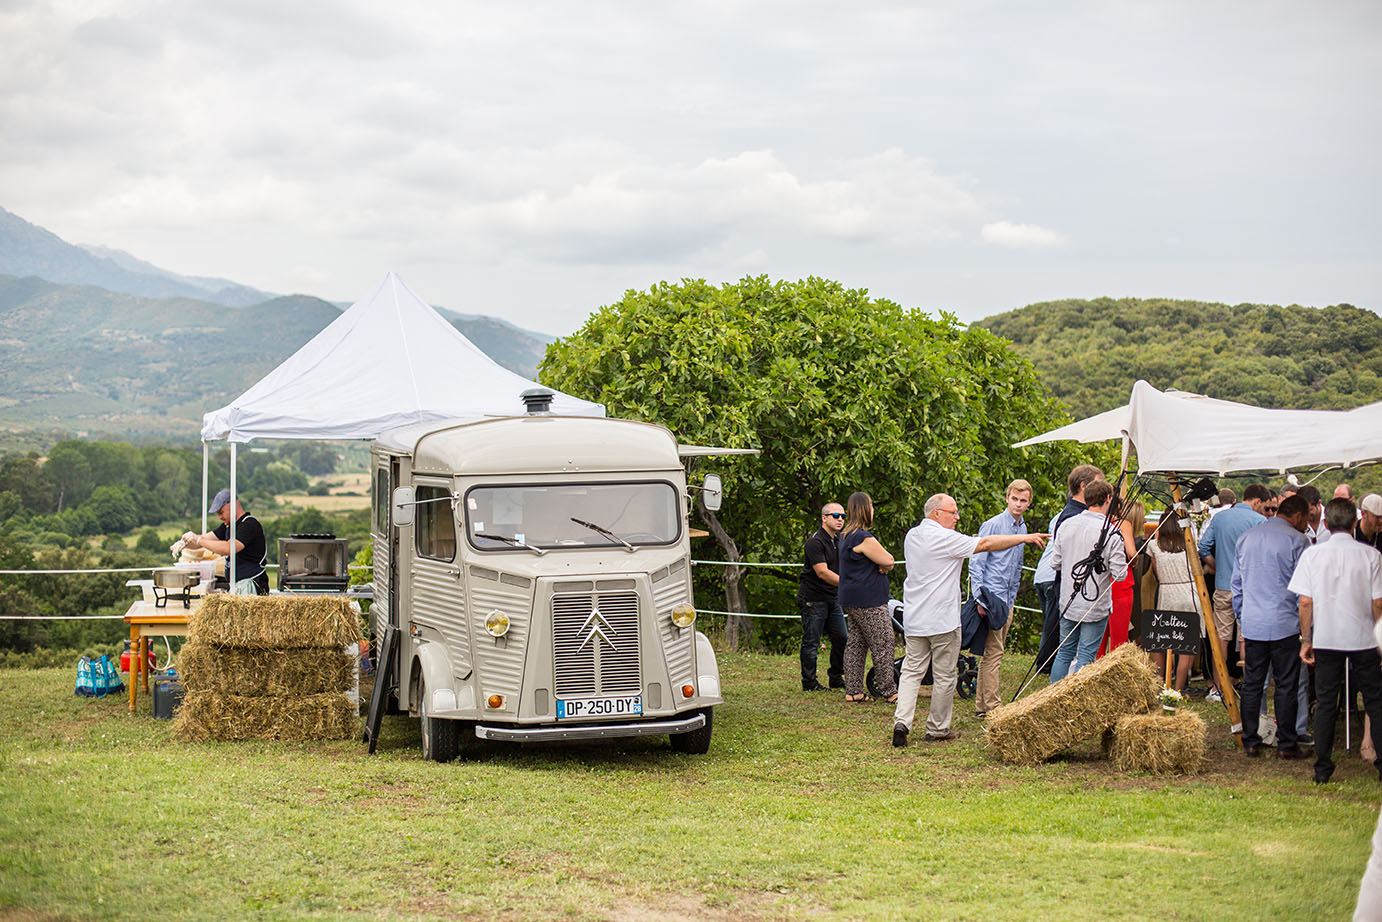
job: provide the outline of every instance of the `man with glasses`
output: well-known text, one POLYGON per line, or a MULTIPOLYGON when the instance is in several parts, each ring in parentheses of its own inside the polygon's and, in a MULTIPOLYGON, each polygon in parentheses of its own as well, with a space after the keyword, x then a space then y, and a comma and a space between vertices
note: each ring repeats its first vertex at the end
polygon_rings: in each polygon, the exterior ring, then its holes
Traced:
MULTIPOLYGON (((999 675, 1007 636, 1021 580, 1024 545, 1016 545, 1010 549, 974 556, 969 568, 971 595, 978 603, 978 611, 991 625, 1002 619, 1002 627, 988 631, 978 672, 975 707, 976 717, 983 719, 990 710, 1000 706, 999 675), (1003 606, 1001 611, 986 611, 981 598, 986 591, 1003 606)), ((982 524, 978 536, 1026 534, 1027 530, 1023 515, 1032 502, 1032 487, 1025 479, 1016 479, 1008 487, 1006 493, 1007 508, 982 524)))
POLYGON ((926 740, 943 741, 956 738, 951 726, 961 634, 960 572, 965 559, 984 552, 1001 551, 1024 544, 1044 545, 1047 534, 994 534, 973 538, 955 530, 960 516, 956 501, 946 493, 930 496, 924 507, 925 519, 908 533, 903 543, 907 568, 903 600, 906 655, 903 663, 894 720, 893 747, 905 747, 912 727, 921 680, 931 667, 933 682, 930 708, 926 722, 926 740))
POLYGON ((830 502, 821 507, 821 527, 808 538, 805 544, 805 565, 799 574, 797 599, 803 630, 800 657, 802 687, 804 691, 817 691, 826 688, 817 679, 817 660, 823 632, 829 635, 831 646, 828 679, 830 688, 843 688, 843 660, 847 637, 845 617, 838 600, 838 537, 844 526, 845 512, 841 504, 830 502))

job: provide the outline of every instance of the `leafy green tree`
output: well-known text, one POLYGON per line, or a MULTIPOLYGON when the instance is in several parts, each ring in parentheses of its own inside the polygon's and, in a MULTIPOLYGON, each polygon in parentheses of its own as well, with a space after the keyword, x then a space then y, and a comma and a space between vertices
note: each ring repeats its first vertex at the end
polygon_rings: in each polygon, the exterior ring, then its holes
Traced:
POLYGON ((79 505, 89 493, 93 485, 91 464, 77 442, 67 441, 54 446, 43 466, 44 473, 57 489, 56 511, 61 512, 66 508, 79 505))
POLYGON ((19 496, 24 510, 31 514, 48 514, 56 509, 56 488, 45 472, 37 452, 30 452, 24 455, 7 456, 0 464, 0 492, 11 492, 19 496))
MULTIPOLYGON (((716 460, 726 476, 726 505, 718 515, 696 506, 726 560, 795 560, 823 502, 844 500, 853 490, 869 491, 879 509, 875 530, 899 558, 904 533, 920 519, 926 497, 936 492, 952 493, 977 529, 979 510, 1001 508, 1004 485, 1018 475, 1040 484, 1061 483, 1074 458, 1066 445, 1014 451, 1011 443, 1069 420, 1057 402, 1046 395, 1031 365, 1010 350, 1006 342, 979 328, 966 328, 947 314, 938 319, 824 279, 778 282, 760 276, 717 287, 699 280, 657 284, 596 312, 578 333, 550 345, 541 367, 542 381, 569 393, 604 403, 611 415, 648 420, 668 426, 682 442, 760 449, 761 455, 716 460)), ((728 611, 747 611, 743 567, 724 567, 724 589, 728 611)), ((792 587, 779 580, 767 593, 783 604, 792 587)), ((735 617, 730 622, 730 642, 737 643, 748 626, 735 617)), ((1054 487, 1039 496, 1050 509, 1061 499, 1054 487)))
POLYGON ((164 556, 168 553, 169 543, 162 539, 156 529, 149 527, 143 529, 138 536, 135 546, 135 551, 140 554, 164 556))
POLYGON ((291 452, 300 470, 309 476, 324 476, 335 472, 337 461, 337 449, 333 444, 319 441, 304 441, 293 446, 291 452))
POLYGON ((131 489, 124 484, 98 486, 80 508, 90 516, 92 534, 130 531, 141 523, 140 508, 131 489))

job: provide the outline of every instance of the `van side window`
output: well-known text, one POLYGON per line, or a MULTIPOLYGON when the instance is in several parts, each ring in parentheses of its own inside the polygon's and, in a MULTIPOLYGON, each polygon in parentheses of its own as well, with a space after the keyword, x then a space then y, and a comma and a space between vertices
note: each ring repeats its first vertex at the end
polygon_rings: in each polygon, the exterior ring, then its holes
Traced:
POLYGON ((414 531, 418 556, 445 561, 454 561, 456 550, 456 534, 449 488, 421 485, 416 488, 415 497, 417 502, 414 531))
POLYGON ((391 500, 387 469, 381 468, 376 472, 375 495, 375 532, 381 534, 387 534, 389 523, 391 500))

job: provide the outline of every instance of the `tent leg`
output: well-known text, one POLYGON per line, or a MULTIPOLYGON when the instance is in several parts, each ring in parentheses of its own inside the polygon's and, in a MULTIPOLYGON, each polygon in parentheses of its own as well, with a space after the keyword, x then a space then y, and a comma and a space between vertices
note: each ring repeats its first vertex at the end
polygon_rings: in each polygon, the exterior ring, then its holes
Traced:
POLYGON ((228 533, 229 543, 229 558, 227 568, 230 592, 234 593, 236 578, 236 570, 235 563, 237 555, 235 551, 237 518, 236 514, 237 494, 237 483, 236 479, 237 463, 237 447, 233 439, 230 443, 230 521, 228 533))
POLYGON ((209 505, 208 488, 209 466, 209 443, 203 439, 201 513, 201 533, 205 534, 208 529, 208 514, 207 510, 209 505))

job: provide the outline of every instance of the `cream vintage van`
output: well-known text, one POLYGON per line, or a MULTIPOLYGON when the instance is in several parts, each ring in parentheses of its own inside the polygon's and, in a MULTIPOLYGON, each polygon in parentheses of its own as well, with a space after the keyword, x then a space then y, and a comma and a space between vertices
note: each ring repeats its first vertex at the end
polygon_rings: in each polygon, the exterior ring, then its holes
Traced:
MULTIPOLYGON (((373 447, 374 626, 382 654, 369 734, 377 734, 379 708, 420 717, 423 757, 440 762, 454 758, 467 738, 531 742, 666 734, 679 752, 705 753, 710 743, 713 709, 722 702, 716 657, 706 637, 694 629, 688 525, 690 497, 678 444, 668 429, 622 419, 550 416, 540 395, 529 394, 529 414, 405 427, 382 434, 373 447)), ((718 507, 719 478, 707 478, 705 502, 718 507)))

